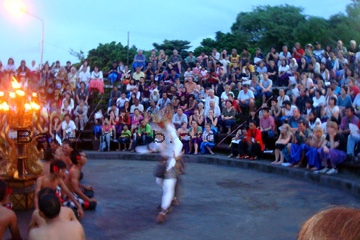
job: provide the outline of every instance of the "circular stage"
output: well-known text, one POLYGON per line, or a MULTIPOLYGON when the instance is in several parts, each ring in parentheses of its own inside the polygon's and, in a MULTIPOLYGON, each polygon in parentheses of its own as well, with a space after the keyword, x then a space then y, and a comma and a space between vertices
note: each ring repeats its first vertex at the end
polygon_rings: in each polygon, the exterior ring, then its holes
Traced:
POLYGON ((360 206, 359 201, 353 197, 340 191, 310 183, 276 175, 251 170, 194 163, 187 164, 186 174, 183 178, 183 195, 180 206, 176 207, 168 216, 163 225, 156 225, 155 220, 157 213, 156 208, 159 204, 161 199, 161 189, 155 182, 153 174, 157 162, 110 160, 90 160, 84 171, 86 180, 94 186, 99 204, 99 208, 94 212, 86 212, 83 222, 87 239, 190 239, 284 239, 294 239, 304 221, 318 211, 333 205, 360 206))
MULTIPOLYGON (((295 238, 303 222, 318 211, 333 205, 360 206, 359 201, 354 197, 341 191, 303 181, 268 173, 231 167, 193 163, 186 164, 186 173, 183 177, 183 192, 180 204, 168 215, 164 224, 156 225, 157 206, 161 203, 161 189, 156 183, 153 175, 156 162, 150 161, 98 160, 89 160, 84 169, 85 183, 93 186, 95 190, 95 196, 98 201, 98 208, 94 211, 86 211, 82 221, 86 234, 86 239, 147 239, 222 239, 267 239, 287 240, 295 238)), ((22 234, 26 232, 26 226, 32 213, 17 212, 18 219, 22 234)))

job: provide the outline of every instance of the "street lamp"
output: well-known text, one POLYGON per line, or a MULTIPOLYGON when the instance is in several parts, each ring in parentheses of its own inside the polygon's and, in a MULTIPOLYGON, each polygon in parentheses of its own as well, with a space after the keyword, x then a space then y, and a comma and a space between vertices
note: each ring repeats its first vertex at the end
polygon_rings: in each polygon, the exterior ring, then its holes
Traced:
POLYGON ((4 5, 5 3, 5 8, 12 14, 15 16, 17 16, 22 12, 35 18, 41 21, 42 25, 42 29, 41 46, 41 52, 40 65, 40 69, 42 68, 43 54, 43 48, 44 30, 44 21, 40 18, 30 13, 25 10, 25 4, 21 1, 23 0, 5 0, 4 5))
POLYGON ((41 44, 41 50, 40 65, 40 70, 42 69, 43 55, 43 50, 44 34, 44 21, 40 18, 28 12, 23 8, 19 9, 24 13, 29 15, 41 21, 42 25, 42 29, 41 44))

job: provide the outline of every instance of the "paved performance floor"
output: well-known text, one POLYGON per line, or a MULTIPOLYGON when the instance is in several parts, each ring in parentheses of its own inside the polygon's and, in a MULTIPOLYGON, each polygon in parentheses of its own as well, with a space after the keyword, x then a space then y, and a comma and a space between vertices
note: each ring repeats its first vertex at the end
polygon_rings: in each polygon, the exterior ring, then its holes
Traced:
MULTIPOLYGON (((340 191, 310 183, 267 173, 223 166, 200 164, 192 163, 187 165, 186 174, 183 178, 183 195, 180 206, 176 207, 170 214, 163 225, 156 225, 155 220, 157 213, 156 207, 160 204, 161 190, 156 184, 153 175, 156 162, 109 160, 89 160, 84 170, 85 181, 93 186, 98 203, 98 208, 94 211, 85 212, 85 217, 82 221, 88 239, 147 239, 186 239, 227 239, 286 240, 295 239, 298 232, 303 222, 318 211, 333 205, 360 206, 359 201, 353 197, 340 191)), ((30 213, 18 213, 22 233, 26 232, 25 227, 29 220, 30 213)))

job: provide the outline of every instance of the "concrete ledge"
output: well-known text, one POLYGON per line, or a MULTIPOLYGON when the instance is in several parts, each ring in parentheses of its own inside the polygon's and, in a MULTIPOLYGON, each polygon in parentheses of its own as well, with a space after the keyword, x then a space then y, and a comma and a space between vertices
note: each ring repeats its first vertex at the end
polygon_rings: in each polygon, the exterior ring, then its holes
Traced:
MULTIPOLYGON (((333 188, 335 188, 351 194, 357 197, 360 197, 360 181, 351 180, 337 176, 332 176, 317 174, 314 173, 301 168, 290 168, 272 164, 268 161, 262 160, 256 160, 252 161, 232 158, 228 158, 222 155, 183 155, 184 162, 197 163, 214 164, 218 165, 243 168, 246 169, 252 169, 264 172, 271 173, 316 183, 333 188)), ((107 159, 111 160, 116 159, 121 160, 156 161, 160 159, 160 154, 142 155, 137 153, 123 152, 106 152, 85 151, 88 159, 107 159)))

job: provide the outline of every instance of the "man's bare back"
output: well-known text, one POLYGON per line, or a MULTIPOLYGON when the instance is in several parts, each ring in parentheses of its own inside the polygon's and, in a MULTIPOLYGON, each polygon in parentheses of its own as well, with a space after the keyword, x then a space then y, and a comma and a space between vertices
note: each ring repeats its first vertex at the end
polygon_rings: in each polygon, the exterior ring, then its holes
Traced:
POLYGON ((12 236, 12 239, 20 239, 20 235, 17 223, 17 218, 14 212, 2 206, 0 206, 0 239, 3 239, 3 235, 8 227, 12 236))
MULTIPOLYGON (((29 225, 29 231, 34 228, 42 227, 46 225, 46 220, 42 217, 40 216, 39 211, 38 209, 37 209, 33 211, 32 218, 29 225)), ((59 215, 60 219, 66 221, 77 221, 77 219, 72 209, 71 209, 67 207, 61 207, 61 209, 59 215)))
POLYGON ((82 225, 77 221, 64 221, 58 218, 57 220, 46 225, 42 227, 31 230, 29 236, 29 240, 49 240, 47 239, 56 240, 62 240, 66 239, 77 240, 84 240, 85 238, 85 234, 82 225))

